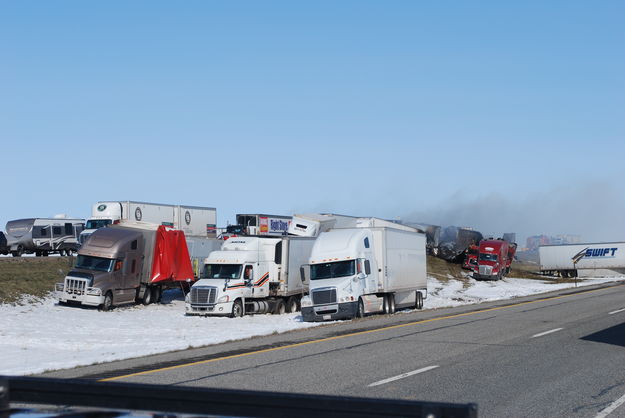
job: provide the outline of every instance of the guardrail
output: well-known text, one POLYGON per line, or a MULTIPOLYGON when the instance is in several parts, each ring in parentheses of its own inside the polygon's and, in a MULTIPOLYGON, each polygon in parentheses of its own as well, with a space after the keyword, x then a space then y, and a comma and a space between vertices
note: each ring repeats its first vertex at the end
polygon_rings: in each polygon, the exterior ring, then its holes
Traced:
POLYGON ((11 416, 10 403, 45 405, 59 405, 75 407, 91 407, 132 411, 147 411, 171 414, 186 414, 249 417, 288 417, 295 416, 299 418, 316 417, 384 417, 477 418, 477 405, 427 402, 416 401, 282 393, 204 388, 91 381, 87 380, 0 376, 0 416, 11 416))

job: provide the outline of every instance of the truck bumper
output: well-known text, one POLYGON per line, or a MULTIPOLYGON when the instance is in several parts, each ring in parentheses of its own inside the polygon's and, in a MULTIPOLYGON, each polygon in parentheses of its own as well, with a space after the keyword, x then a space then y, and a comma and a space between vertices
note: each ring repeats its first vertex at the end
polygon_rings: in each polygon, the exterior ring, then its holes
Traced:
POLYGON ((78 303, 83 305, 92 306, 100 306, 104 301, 104 296, 98 296, 83 294, 69 294, 65 292, 57 292, 59 302, 66 303, 78 303))
POLYGON ((498 280, 498 276, 496 275, 481 275, 478 273, 476 273, 474 272, 472 277, 476 280, 498 280))
POLYGON ((232 311, 233 302, 227 302, 223 303, 217 303, 213 305, 204 304, 202 305, 198 305, 187 303, 185 305, 186 315, 209 316, 219 316, 230 315, 232 311))
POLYGON ((305 307, 301 309, 303 320, 306 322, 317 322, 329 320, 350 319, 355 318, 358 307, 358 301, 353 302, 349 302, 317 306, 305 307))

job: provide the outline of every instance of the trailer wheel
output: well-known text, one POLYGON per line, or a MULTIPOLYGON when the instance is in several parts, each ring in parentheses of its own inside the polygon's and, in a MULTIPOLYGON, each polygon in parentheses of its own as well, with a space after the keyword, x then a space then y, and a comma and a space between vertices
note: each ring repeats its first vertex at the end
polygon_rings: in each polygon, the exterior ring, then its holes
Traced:
POLYGON ((232 312, 230 316, 230 317, 235 318, 242 317, 243 315, 243 307, 242 303, 240 299, 238 299, 233 303, 232 312))
POLYGON ((108 291, 105 296, 103 303, 101 306, 101 310, 104 311, 110 311, 113 307, 113 299, 112 292, 108 291))
POLYGON ((423 307, 423 294, 419 291, 417 291, 416 294, 415 308, 420 311, 423 307))
POLYGON ((298 302, 296 296, 292 296, 287 299, 286 306, 286 312, 289 313, 293 313, 298 311, 298 302))
POLYGON ((147 287, 144 293, 143 302, 143 304, 147 306, 153 302, 153 290, 151 287, 147 287))
POLYGON ((359 298, 357 310, 356 314, 356 318, 363 318, 365 315, 364 303, 362 299, 360 298, 359 298))
POLYGON ((40 257, 41 255, 41 251, 35 251, 35 255, 36 257, 40 257))
POLYGON ((151 294, 152 303, 160 303, 162 295, 162 290, 160 286, 155 286, 151 288, 151 290, 152 296, 151 294))
POLYGON ((277 301, 273 311, 273 314, 277 315, 281 315, 285 313, 286 313, 286 307, 285 303, 283 299, 282 299, 277 300, 277 301))
POLYGON ((12 252, 12 256, 15 257, 21 257, 23 253, 23 248, 22 246, 18 246, 17 250, 12 252))

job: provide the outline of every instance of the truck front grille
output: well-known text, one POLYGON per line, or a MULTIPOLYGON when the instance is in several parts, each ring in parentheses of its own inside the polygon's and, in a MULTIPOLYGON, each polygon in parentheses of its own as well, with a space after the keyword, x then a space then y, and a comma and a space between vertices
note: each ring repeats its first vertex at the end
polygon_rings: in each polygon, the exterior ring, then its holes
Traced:
POLYGON ((85 290, 87 286, 87 280, 69 277, 66 277, 65 281, 64 292, 68 294, 83 295, 85 294, 85 290))
POLYGON ((217 287, 191 287, 191 293, 190 300, 192 305, 204 305, 215 304, 215 302, 217 291, 217 287))
POLYGON ((492 275, 492 266, 482 265, 480 265, 479 268, 479 274, 482 275, 487 276, 492 275))
POLYGON ((312 300, 314 305, 322 304, 337 303, 336 288, 330 288, 328 289, 317 290, 312 292, 312 300))

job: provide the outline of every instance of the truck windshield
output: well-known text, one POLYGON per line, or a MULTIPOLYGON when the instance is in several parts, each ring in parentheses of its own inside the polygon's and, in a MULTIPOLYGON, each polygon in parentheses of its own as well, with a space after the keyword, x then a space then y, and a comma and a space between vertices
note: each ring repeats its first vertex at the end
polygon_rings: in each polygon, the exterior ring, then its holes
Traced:
POLYGON ((347 260, 349 261, 344 261, 328 263, 314 264, 311 265, 311 280, 316 280, 351 276, 355 274, 355 260, 347 260))
POLYGON ((498 256, 495 254, 491 254, 481 253, 479 256, 479 260, 482 261, 490 261, 495 262, 498 260, 498 256))
POLYGON ((80 255, 78 255, 75 267, 81 269, 109 272, 113 270, 114 259, 110 259, 99 257, 80 255))
POLYGON ((242 265, 238 264, 206 264, 204 270, 204 274, 203 278, 214 279, 237 279, 241 276, 242 265))
POLYGON ((109 219, 94 219, 92 220, 87 220, 86 225, 86 229, 97 229, 105 227, 113 222, 109 219))

